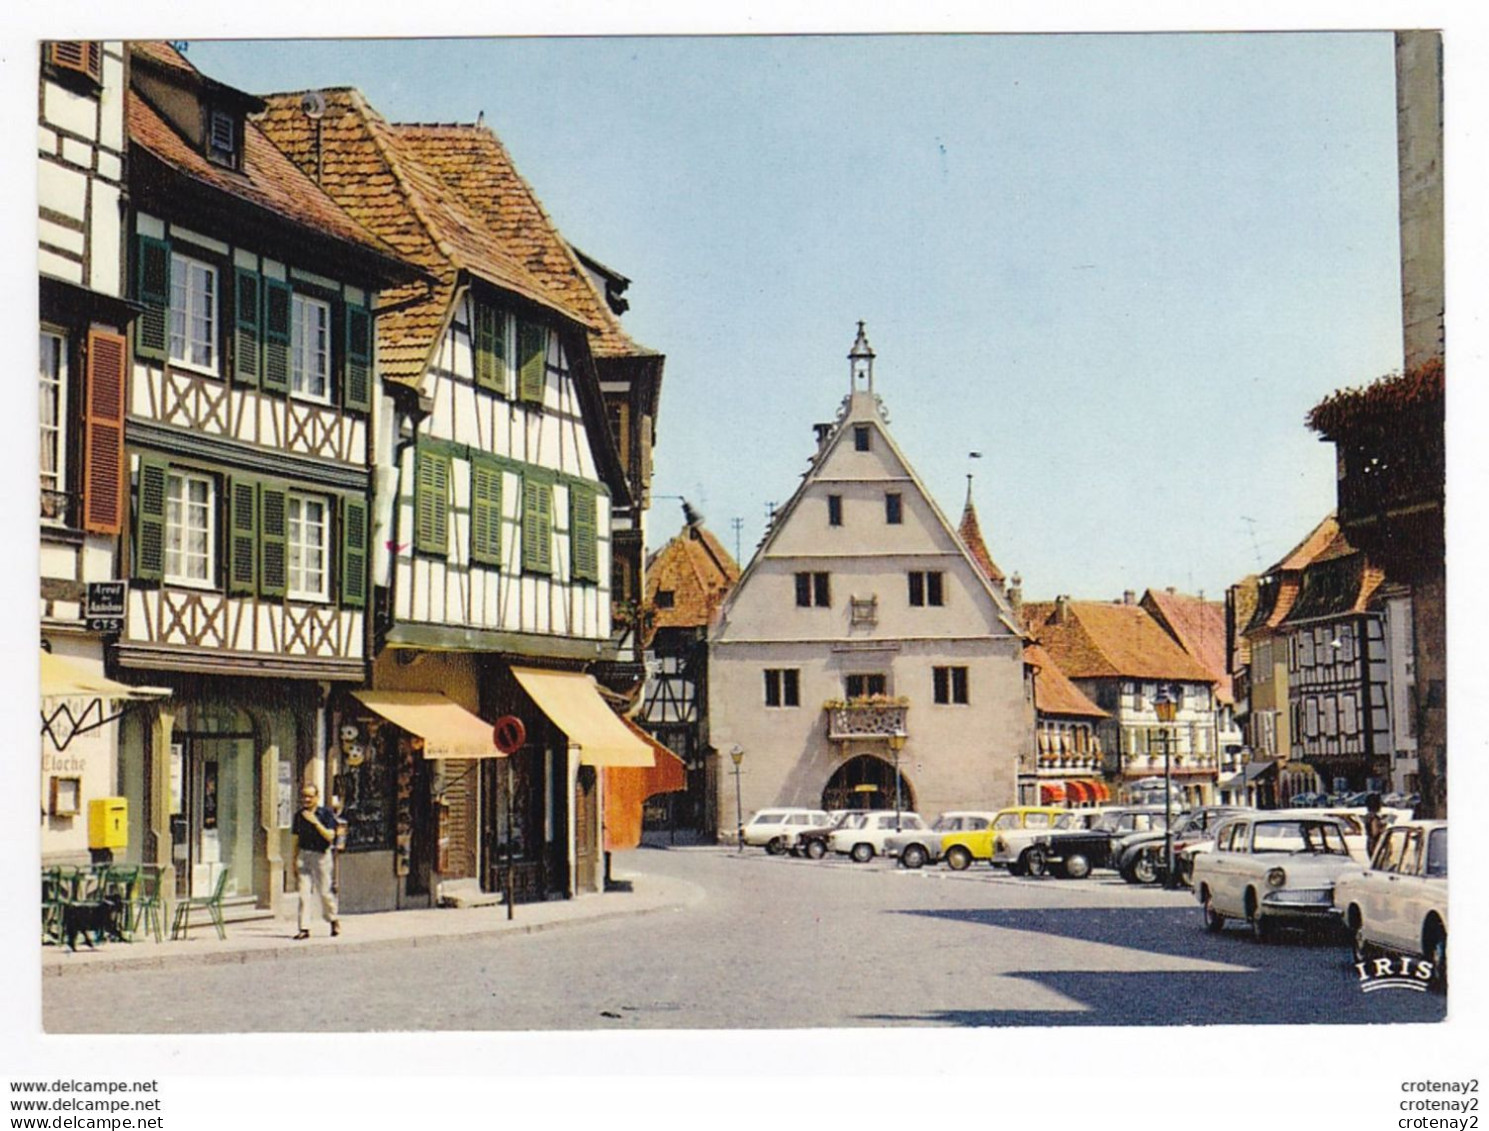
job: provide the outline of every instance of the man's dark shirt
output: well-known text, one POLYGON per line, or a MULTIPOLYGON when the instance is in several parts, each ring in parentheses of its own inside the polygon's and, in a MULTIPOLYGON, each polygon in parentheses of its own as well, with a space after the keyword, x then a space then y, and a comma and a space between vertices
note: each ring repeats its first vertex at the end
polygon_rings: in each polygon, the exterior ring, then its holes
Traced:
MULTIPOLYGON (((297 839, 299 849, 303 851, 323 852, 331 847, 331 842, 306 818, 303 809, 297 811, 292 826, 292 830, 297 839)), ((334 834, 338 820, 333 810, 322 805, 314 810, 316 819, 329 831, 334 834)))

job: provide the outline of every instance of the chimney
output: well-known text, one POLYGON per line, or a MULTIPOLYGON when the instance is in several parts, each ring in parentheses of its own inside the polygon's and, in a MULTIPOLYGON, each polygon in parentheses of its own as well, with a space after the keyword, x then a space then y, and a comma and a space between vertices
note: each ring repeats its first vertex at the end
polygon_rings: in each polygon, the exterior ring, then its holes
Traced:
POLYGON ((1131 605, 1135 603, 1136 596, 1134 591, 1129 589, 1124 591, 1122 599, 1122 604, 1127 605, 1131 605))
POLYGON ((1054 623, 1059 624, 1064 624, 1068 622, 1070 617, 1070 600, 1068 595, 1060 595, 1056 597, 1055 608, 1054 623))
POLYGON ((824 449, 832 431, 833 425, 830 423, 815 423, 813 428, 817 444, 817 449, 819 453, 824 449))
POLYGON ((1011 578, 1007 593, 1011 606, 1018 621, 1022 624, 1022 586, 1021 577, 1016 571, 1011 578))
POLYGON ((1170 595, 1176 595, 1176 588, 1173 586, 1168 586, 1165 590, 1166 593, 1170 595))

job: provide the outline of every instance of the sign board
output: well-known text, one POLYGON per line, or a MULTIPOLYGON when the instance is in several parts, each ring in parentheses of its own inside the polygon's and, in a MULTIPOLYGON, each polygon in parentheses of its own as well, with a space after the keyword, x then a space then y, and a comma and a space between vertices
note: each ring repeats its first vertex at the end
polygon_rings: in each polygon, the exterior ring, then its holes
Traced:
POLYGON ((296 799, 294 784, 293 765, 287 760, 279 760, 276 765, 276 824, 279 829, 287 829, 292 826, 296 799))
POLYGON ((521 749, 526 737, 525 726, 517 716, 507 715, 499 719, 493 729, 493 741, 496 748, 504 754, 510 755, 521 749))
POLYGON ((125 583, 121 581, 89 582, 86 589, 85 606, 86 625, 89 631, 100 632, 117 632, 122 630, 125 611, 125 583))

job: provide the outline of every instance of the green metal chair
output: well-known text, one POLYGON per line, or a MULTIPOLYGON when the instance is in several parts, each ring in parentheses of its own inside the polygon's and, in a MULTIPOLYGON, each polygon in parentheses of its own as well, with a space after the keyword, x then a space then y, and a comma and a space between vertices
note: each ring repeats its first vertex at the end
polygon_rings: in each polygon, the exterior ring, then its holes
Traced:
POLYGON ((41 874, 42 927, 42 944, 60 944, 62 936, 63 908, 66 902, 65 890, 62 878, 62 870, 58 867, 43 868, 41 874))
POLYGON ((223 868, 219 875, 211 895, 192 897, 179 901, 176 905, 171 934, 172 939, 189 938, 190 916, 192 910, 200 908, 207 911, 220 939, 225 940, 226 936, 222 908, 222 902, 229 876, 229 869, 223 868))
POLYGON ((152 931, 157 942, 162 941, 165 912, 164 902, 161 896, 161 867, 153 865, 139 867, 128 908, 129 912, 128 933, 132 940, 135 933, 142 930, 152 931))

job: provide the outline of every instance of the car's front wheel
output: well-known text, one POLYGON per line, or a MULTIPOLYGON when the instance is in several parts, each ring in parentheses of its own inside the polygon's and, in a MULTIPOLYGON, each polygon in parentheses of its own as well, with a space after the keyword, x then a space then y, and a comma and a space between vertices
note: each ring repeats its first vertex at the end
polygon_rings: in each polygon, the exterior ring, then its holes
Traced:
POLYGON ((946 863, 953 870, 960 871, 965 870, 970 866, 972 859, 970 852, 964 846, 956 845, 947 850, 946 863))
POLYGON ((1159 869, 1153 854, 1146 852, 1139 852, 1123 871, 1123 878, 1130 883, 1145 885, 1155 884, 1159 878, 1159 869))
POLYGON ((1225 917, 1216 910, 1212 895, 1206 890, 1203 900, 1203 912, 1205 928, 1209 933, 1219 933, 1223 930, 1225 923, 1225 917))
POLYGON ((1048 870, 1048 862, 1044 850, 1036 846, 1025 850, 1021 857, 1023 861, 1026 874, 1032 877, 1040 877, 1045 875, 1048 870))
POLYGON ((900 864, 906 868, 915 869, 921 868, 926 864, 928 857, 926 849, 918 844, 909 844, 902 852, 900 856, 900 864))
POLYGON ((1274 936, 1274 925, 1270 920, 1261 910, 1253 893, 1249 893, 1246 901, 1247 919, 1252 938, 1258 943, 1264 945, 1270 943, 1274 936))
POLYGON ((857 863, 867 863, 872 859, 875 853, 872 846, 863 842, 854 845, 850 852, 850 858, 857 863))
POLYGON ((1092 869, 1088 856, 1082 853, 1071 853, 1065 857, 1062 868, 1062 873, 1066 879, 1082 879, 1088 877, 1092 869))
POLYGON ((814 860, 820 860, 826 855, 827 849, 825 841, 815 838, 806 842, 803 850, 808 858, 814 860))
POLYGON ((1429 924, 1426 934, 1426 956, 1432 967, 1432 987, 1440 992, 1446 992, 1448 983, 1447 936, 1445 927, 1434 917, 1429 924))

